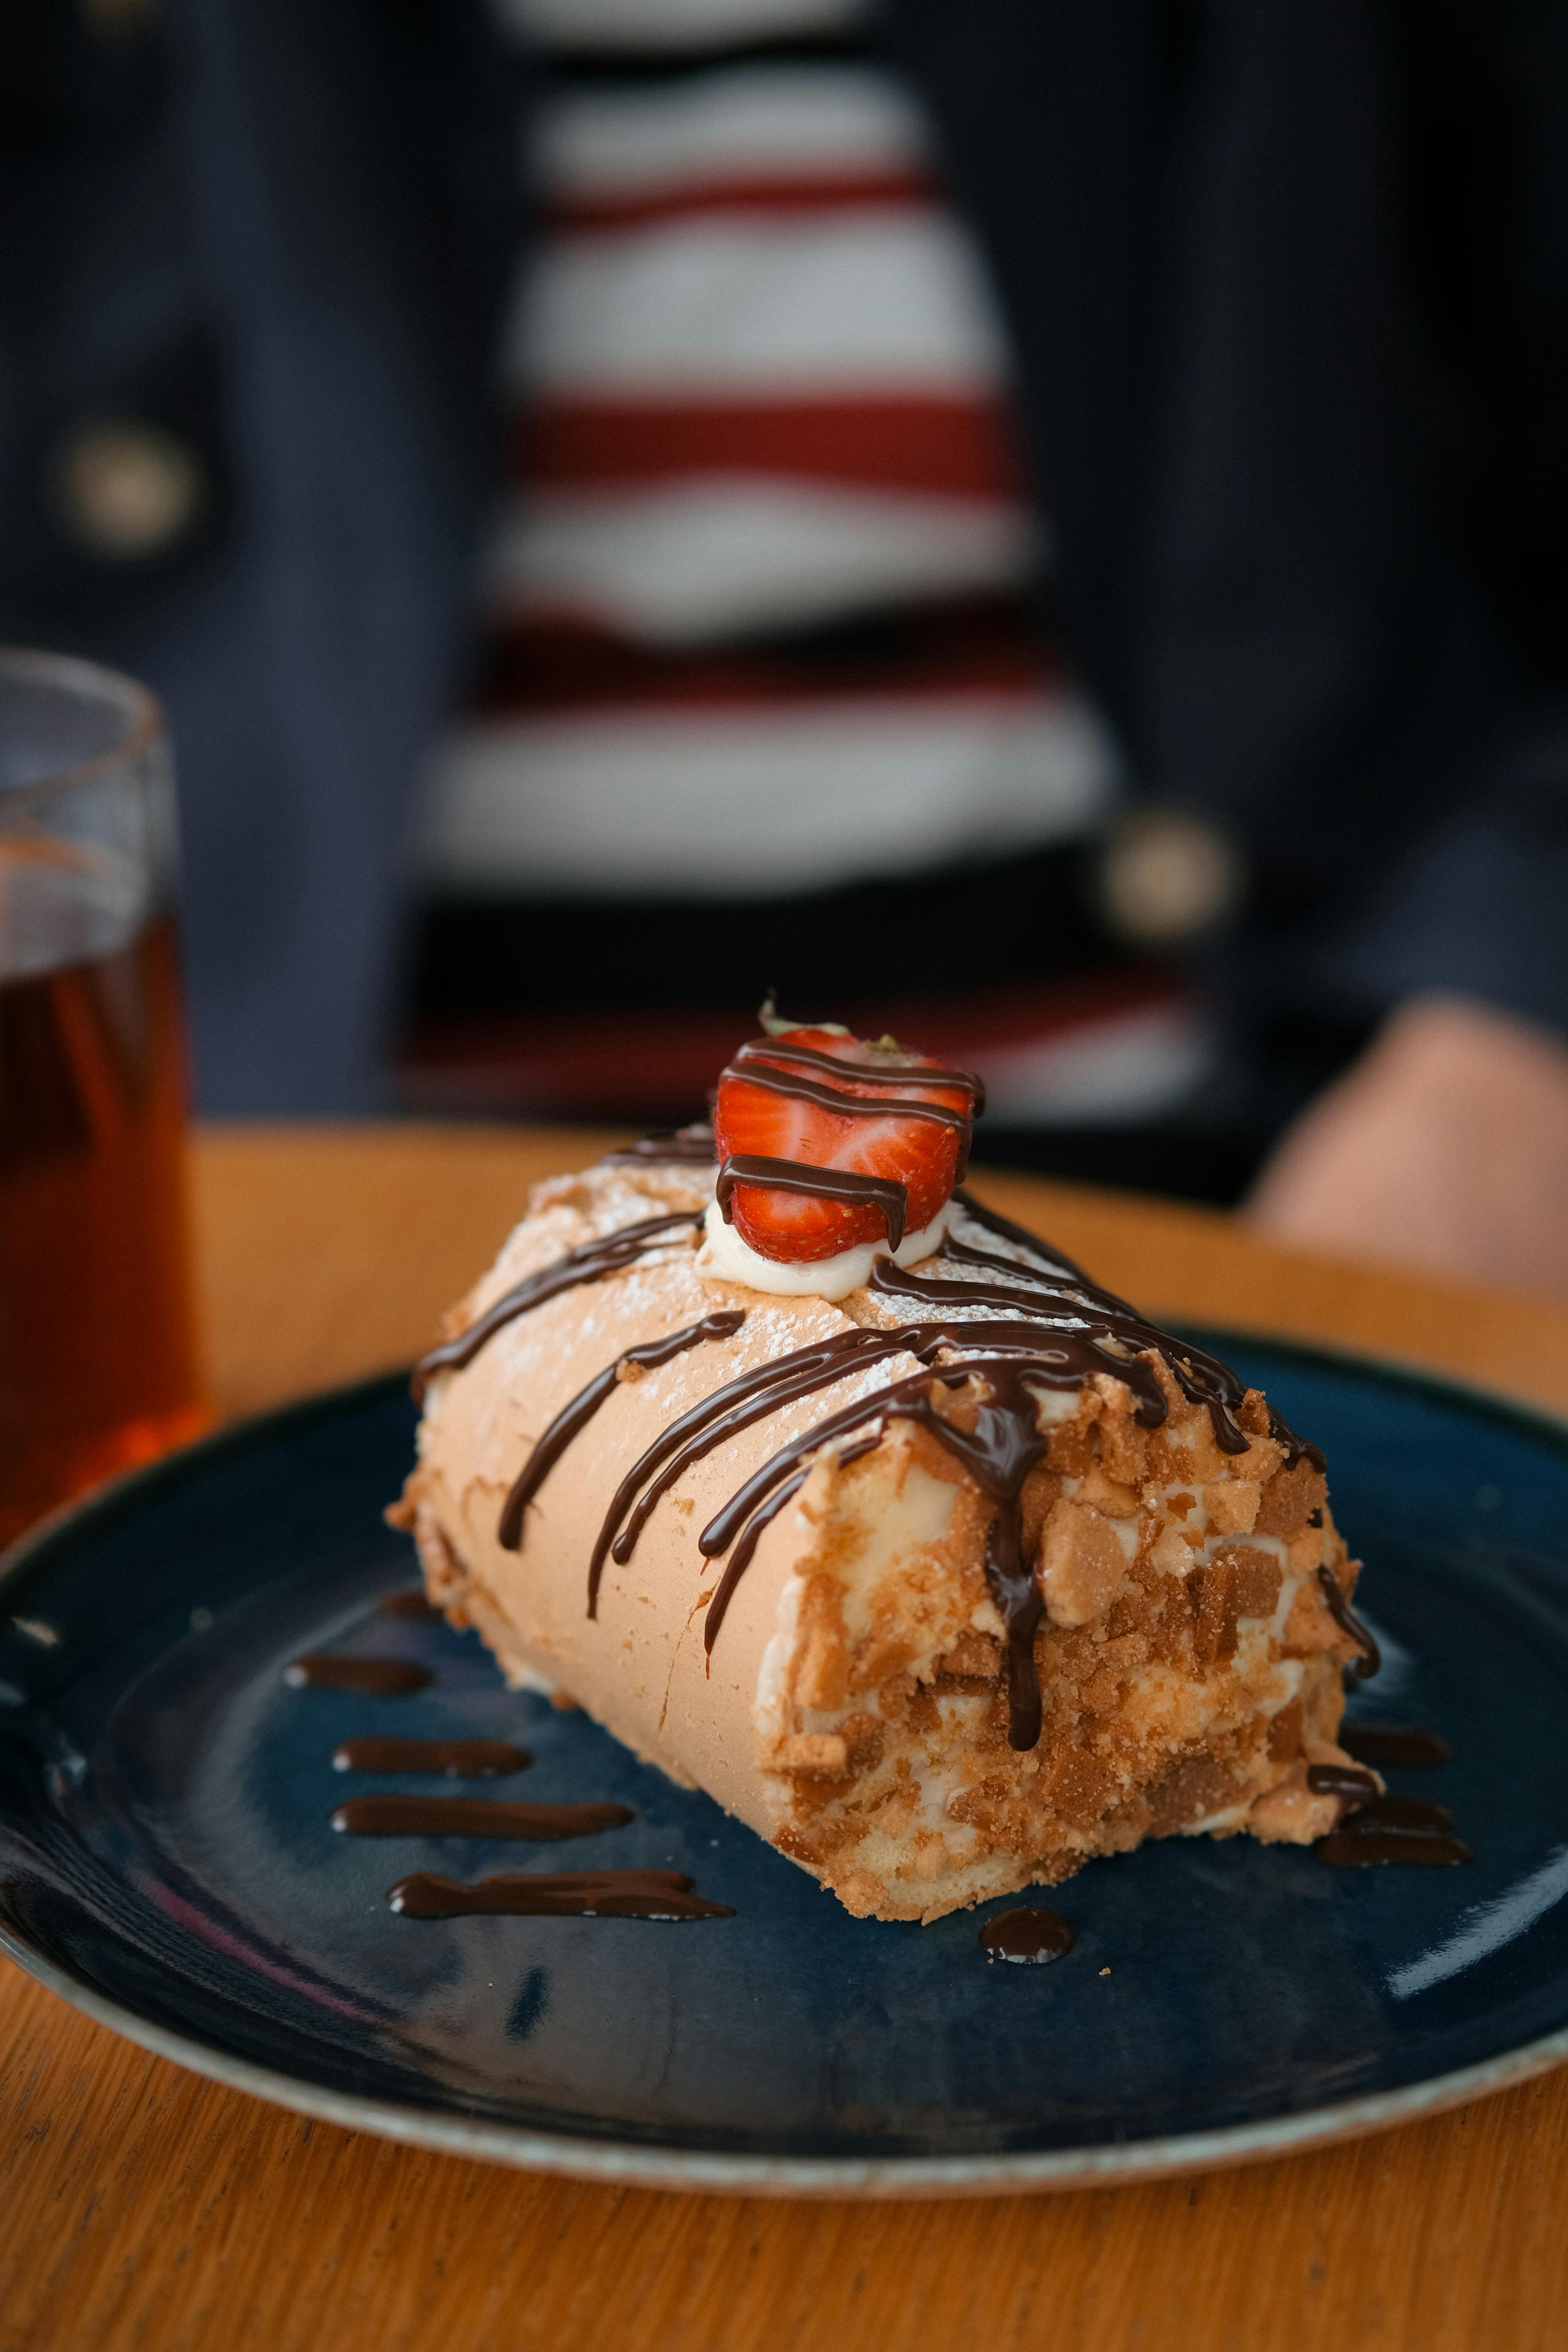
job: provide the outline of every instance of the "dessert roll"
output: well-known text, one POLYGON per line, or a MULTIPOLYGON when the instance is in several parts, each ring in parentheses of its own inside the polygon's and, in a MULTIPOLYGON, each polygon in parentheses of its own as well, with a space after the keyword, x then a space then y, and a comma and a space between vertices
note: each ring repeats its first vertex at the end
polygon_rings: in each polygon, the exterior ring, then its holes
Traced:
POLYGON ((413 1529, 432 1600, 483 1637, 510 1681, 567 1694, 642 1758, 710 1794, 865 1917, 921 1920, 1069 1873, 1151 1836, 1235 1833, 1305 1843, 1332 1830, 1346 1801, 1379 1784, 1337 1747, 1344 1672, 1374 1655, 1350 1607, 1357 1573, 1331 1517, 1321 1457, 1216 1360, 1154 1328, 1038 1240, 985 1210, 961 1185, 978 1086, 894 1045, 777 1024, 723 1074, 713 1135, 690 1129, 536 1187, 527 1214, 419 1369, 418 1460, 394 1517, 413 1529))

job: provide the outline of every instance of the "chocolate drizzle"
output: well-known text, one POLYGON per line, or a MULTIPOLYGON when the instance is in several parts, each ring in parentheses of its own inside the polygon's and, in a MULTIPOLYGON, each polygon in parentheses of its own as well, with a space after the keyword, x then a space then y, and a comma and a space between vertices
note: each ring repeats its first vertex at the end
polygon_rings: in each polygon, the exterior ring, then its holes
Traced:
POLYGON ((974 1118, 984 1106, 982 1082, 966 1072, 938 1067, 880 1068, 771 1038, 743 1044, 722 1075, 788 1098, 804 1100, 836 1116, 852 1118, 910 1118, 942 1125, 957 1136, 956 1181, 962 1181, 966 1172, 974 1118), (905 1094, 876 1099, 854 1091, 854 1087, 896 1088, 913 1085, 962 1089, 970 1098, 965 1110, 905 1094), (796 1074, 803 1069, 829 1073, 837 1083, 796 1074))
POLYGON ((734 1916, 732 1908, 695 1895, 691 1877, 675 1871, 626 1869, 585 1873, 496 1874, 468 1885, 430 1873, 416 1873, 401 1880, 387 1892, 388 1906, 403 1916, 423 1919, 441 1919, 467 1916, 608 1916, 668 1921, 734 1916))
POLYGON ((584 1386, 558 1413, 537 1441, 523 1469, 506 1497, 498 1527, 498 1540, 502 1548, 514 1550, 521 1547, 526 1508, 559 1457, 592 1419, 624 1378, 627 1368, 656 1369, 702 1342, 732 1337, 746 1320, 744 1309, 720 1310, 677 1332, 630 1348, 584 1386))
POLYGON ((990 1958, 1025 1964, 1043 1964, 1064 1957, 1076 1944, 1076 1933, 1069 1924, 1049 1909, 1026 1907, 1005 1912, 984 1923, 977 1938, 990 1958))
POLYGON ((410 1386, 416 1402, 421 1402, 430 1377, 438 1370, 465 1369, 491 1338, 509 1322, 573 1287, 605 1278, 668 1244, 681 1229, 693 1230, 702 1223, 703 1212, 680 1211, 643 1220, 579 1246, 519 1283, 463 1331, 427 1352, 414 1368, 410 1386))
POLYGON ((902 1181, 784 1159, 742 1154, 731 1156, 722 1164, 717 1180, 715 1196, 725 1223, 732 1223, 732 1194, 737 1182, 858 1206, 873 1205, 884 1218, 889 1249, 896 1251, 903 1240, 908 1211, 908 1188, 902 1181))
MULTIPOLYGON (((747 1570, 764 1529, 795 1495, 811 1473, 813 1458, 799 1464, 752 1513, 734 1545, 719 1583, 711 1596, 704 1622, 704 1647, 710 1656, 734 1591, 747 1570)), ((836 1448, 836 1460, 842 1468, 878 1448, 883 1436, 880 1425, 858 1440, 836 1448)))
POLYGON ((1247 1452, 1251 1442, 1232 1419, 1230 1406, 1240 1403, 1245 1391, 1218 1361, 1159 1332, 1107 1293, 1081 1298, 1057 1280, 1031 1279, 1028 1268, 950 1239, 942 1244, 938 1255, 994 1269, 1009 1278, 1001 1283, 952 1281, 921 1275, 879 1258, 868 1286, 886 1295, 910 1297, 926 1303, 959 1306, 1008 1306, 1038 1320, 1040 1328, 1058 1332, 1093 1349, 1096 1368, 1137 1387, 1129 1360, 1149 1370, 1144 1357, 1150 1349, 1162 1355, 1188 1401, 1208 1407, 1217 1444, 1228 1454, 1247 1452), (1226 1382, 1234 1384, 1235 1395, 1227 1395, 1226 1382))
MULTIPOLYGON (((995 1237, 1030 1254, 1027 1265, 947 1236, 940 1255, 952 1262, 973 1265, 1006 1285, 1022 1285, 1045 1304, 1099 1336, 1110 1339, 1135 1354, 1159 1353, 1187 1401, 1206 1406, 1220 1450, 1235 1454, 1248 1451, 1250 1442, 1233 1418, 1247 1391, 1229 1366, 1191 1343, 1164 1333, 1118 1296, 1094 1283, 1070 1261, 1047 1249, 1023 1228, 961 1192, 955 1195, 970 1219, 995 1237)), ((1283 1447, 1287 1466, 1304 1457, 1320 1472, 1326 1466, 1321 1448, 1302 1440, 1270 1406, 1268 1433, 1283 1447)), ((990 1303, 1007 1294, 977 1285, 971 1295, 980 1303, 990 1303)), ((891 1289, 903 1286, 912 1278, 894 1268, 894 1277, 876 1286, 891 1289)), ((1125 1370, 1111 1363, 1113 1376, 1125 1378, 1125 1370)), ((962 1298, 964 1292, 949 1290, 948 1296, 962 1298)))
POLYGON ((428 1669, 413 1662, 395 1659, 310 1654, 294 1659, 285 1670, 284 1680, 293 1687, 310 1686, 344 1690, 379 1696, 408 1696, 427 1686, 435 1678, 428 1669))
MULTIPOLYGON (((1150 1355, 1161 1356, 1185 1397, 1208 1408, 1217 1441, 1226 1452, 1245 1453, 1251 1442, 1233 1418, 1247 1391, 1236 1375, 1211 1355, 1163 1333, 1003 1218, 960 1195, 968 1215, 998 1238, 1031 1253, 1027 1263, 948 1239, 941 1254, 986 1278, 964 1281, 916 1274, 878 1258, 870 1287, 935 1307, 1005 1308, 1005 1316, 945 1317, 886 1329, 857 1326, 740 1375, 681 1414, 637 1459, 612 1496, 588 1565, 588 1614, 595 1617, 605 1560, 626 1566, 656 1505, 691 1465, 780 1408, 902 1354, 926 1368, 832 1412, 784 1445, 748 1479, 699 1535, 705 1558, 731 1555, 708 1608, 703 1634, 710 1654, 735 1590, 766 1527, 802 1484, 819 1451, 843 1444, 841 1462, 869 1452, 893 1420, 913 1421, 953 1454, 996 1507, 987 1533, 984 1566, 988 1586, 1006 1630, 1011 1745, 1028 1749, 1039 1739, 1041 1704, 1032 1643, 1044 1605, 1022 1542, 1022 1488, 1050 1442, 1039 1426, 1037 1389, 1076 1389, 1095 1373, 1107 1373, 1134 1391, 1136 1418, 1146 1427, 1163 1422, 1169 1408, 1150 1355), (966 1391, 942 1410, 941 1391, 966 1391)), ((1321 1460, 1274 1416, 1269 1427, 1288 1451, 1321 1460)))
POLYGON ((963 1191, 954 1194, 972 1220, 995 1237, 1024 1252, 1037 1269, 1042 1265, 1070 1277, 1073 1283, 1089 1291, 1097 1287, 1084 1271, 1062 1253, 1023 1226, 982 1203, 963 1191))
POLYGON ((413 1586, 395 1591, 383 1597, 376 1605, 378 1613, 397 1618, 428 1620, 440 1618, 444 1612, 429 1598, 423 1586, 413 1586))
MULTIPOLYGON (((761 1503, 826 1443, 872 1423, 876 1435, 854 1450, 867 1452, 892 1419, 908 1419, 925 1429, 957 1457, 986 1496, 999 1506, 987 1530, 984 1568, 989 1590, 1006 1627, 1010 1745, 1020 1751, 1034 1748, 1041 1730, 1041 1702, 1033 1641, 1044 1608, 1039 1588, 1023 1552, 1021 1496, 1027 1475, 1047 1453, 1050 1433, 1041 1430, 1031 1381, 1049 1381, 1056 1368, 1035 1355, 1008 1359, 994 1353, 980 1363, 963 1363, 896 1381, 874 1398, 845 1408, 787 1445, 757 1473, 700 1533, 698 1546, 706 1556, 718 1556, 739 1536, 742 1538, 714 1595, 705 1623, 705 1645, 710 1652, 731 1597, 753 1552, 761 1528, 745 1525, 761 1503), (936 1391, 966 1386, 974 1379, 981 1393, 971 1408, 969 1426, 937 1409, 936 1391)), ((923 1341, 926 1349, 953 1342, 953 1326, 923 1341)))
POLYGON ((716 1158, 712 1127, 696 1123, 675 1130, 661 1131, 639 1139, 630 1145, 605 1154, 600 1165, 684 1165, 711 1167, 716 1158))
POLYGON ((843 1081, 849 1079, 875 1087, 895 1089, 911 1083, 963 1090, 970 1097, 970 1117, 979 1118, 986 1107, 984 1084, 976 1075, 953 1067, 931 1064, 902 1064, 895 1067, 851 1059, 791 1042, 786 1036, 747 1041, 737 1051, 725 1075, 741 1075, 752 1079, 757 1062, 782 1063, 793 1067, 819 1069, 843 1081))
POLYGON ((343 1833, 374 1836, 444 1836, 541 1842, 595 1835, 635 1820, 633 1810, 613 1801, 572 1804, 531 1803, 477 1797, 403 1794, 387 1792, 352 1797, 331 1814, 331 1827, 343 1833))
POLYGON ((612 1497, 588 1564, 588 1616, 595 1617, 602 1571, 608 1555, 625 1566, 654 1507, 687 1467, 742 1430, 787 1403, 898 1350, 894 1335, 856 1329, 839 1333, 741 1375, 679 1415, 631 1465, 612 1497))
POLYGON ((528 1751, 510 1743, 486 1738, 424 1739, 363 1736, 344 1740, 334 1749, 331 1759, 334 1769, 346 1772, 428 1774, 454 1778, 491 1778, 510 1776, 526 1769, 533 1760, 528 1751))
POLYGON ((1358 1646, 1362 1654, 1351 1670, 1357 1680, 1371 1679, 1381 1667, 1381 1655, 1377 1643, 1368 1628, 1354 1615, 1335 1578, 1326 1566, 1320 1564, 1317 1572, 1318 1580, 1330 1611, 1341 1631, 1358 1646))
POLYGON ((1031 1642, 1042 1608, 1037 1585, 1022 1557, 1021 1496, 1024 1480, 1047 1448, 1030 1384, 1066 1389, 1079 1387, 1088 1370, 1110 1369, 1140 1392, 1139 1417, 1149 1426, 1165 1416, 1165 1399, 1147 1362, 1108 1358, 1079 1335, 1042 1332, 1038 1322, 968 1322, 954 1320, 883 1330, 857 1327, 747 1372, 691 1408, 661 1433, 622 1479, 606 1513, 588 1567, 589 1615, 595 1616, 605 1559, 626 1565, 656 1504, 690 1465, 784 1404, 901 1353, 930 1366, 831 1414, 787 1444, 748 1480, 698 1538, 708 1558, 736 1548, 708 1610, 704 1643, 710 1653, 731 1598, 768 1519, 788 1497, 775 1490, 800 1482, 821 1446, 865 1433, 854 1454, 869 1451, 891 1419, 917 1421, 958 1455, 999 1507, 987 1538, 985 1572, 1007 1629, 1012 1742, 1032 1748, 1039 1735, 1040 1702, 1031 1642), (981 1392, 971 1407, 972 1430, 935 1408, 935 1391, 963 1388, 973 1381, 981 1392), (941 1350, 983 1348, 984 1355, 938 1367, 941 1350))
MULTIPOLYGON (((766 1528, 797 1490, 825 1446, 845 1463, 871 1451, 894 1420, 915 1423, 954 1455, 995 1508, 987 1531, 984 1573, 1006 1632, 1011 1745, 1030 1749, 1039 1739, 1042 1709, 1033 1646, 1044 1603, 1021 1538, 1023 1486, 1048 1450, 1036 1391, 1077 1389, 1096 1374, 1109 1375, 1133 1391, 1135 1418, 1147 1428, 1165 1421, 1168 1404, 1152 1358, 1161 1359, 1185 1399, 1206 1408, 1220 1449, 1239 1455, 1252 1443, 1235 1417, 1247 1392, 1235 1372, 1198 1347, 1166 1334, 1015 1223, 959 1192, 966 1216, 1017 1256, 946 1237, 936 1255, 971 1271, 969 1278, 922 1275, 878 1257, 869 1287, 949 1312, 889 1329, 856 1326, 739 1375, 678 1416, 633 1463, 612 1496, 587 1567, 587 1615, 595 1617, 606 1559, 626 1566, 656 1506, 692 1464, 783 1407, 903 1354, 923 1368, 829 1414, 776 1452, 703 1528, 698 1542, 704 1558, 731 1554, 708 1607, 703 1635, 710 1654, 731 1599, 766 1528)), ((700 1212, 656 1216, 581 1246, 517 1286, 468 1328, 427 1355, 415 1372, 416 1396, 434 1370, 464 1366, 504 1323, 576 1284, 603 1278, 701 1223, 700 1212)), ((608 1397, 627 1367, 658 1365, 709 1339, 730 1337, 744 1318, 731 1310, 625 1352, 567 1402, 538 1441, 503 1507, 498 1538, 509 1549, 521 1546, 527 1506, 555 1463, 608 1397)), ((881 1207, 893 1249, 901 1241, 908 1200, 903 1185, 847 1171, 740 1155, 724 1163, 715 1192, 726 1216, 736 1182, 763 1183, 881 1207)), ((742 1048, 732 1067, 759 1078, 770 1055, 890 1086, 902 1078, 769 1042, 742 1048)), ((1323 1458, 1270 1412, 1268 1428, 1290 1460, 1323 1458)), ((1335 1585, 1330 1602, 1341 1625, 1374 1662, 1373 1639, 1349 1614, 1335 1585)), ((848 1097, 857 1115, 938 1108, 848 1097)), ((979 1092, 965 1074, 942 1071, 930 1079, 979 1092)))

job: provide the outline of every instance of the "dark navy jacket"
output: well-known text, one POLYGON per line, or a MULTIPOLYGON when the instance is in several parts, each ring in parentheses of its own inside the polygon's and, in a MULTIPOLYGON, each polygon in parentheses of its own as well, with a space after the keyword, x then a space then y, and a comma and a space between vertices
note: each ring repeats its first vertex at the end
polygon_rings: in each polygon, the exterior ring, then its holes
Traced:
MULTIPOLYGON (((1015 339, 1025 433, 1057 535, 1062 608, 1079 662, 1121 733, 1142 793, 1207 814, 1243 851, 1250 897, 1212 968, 1238 1017, 1371 1015, 1416 988, 1458 989, 1568 1033, 1568 33, 1551 0, 899 0, 889 34, 937 114, 952 184, 986 248, 1015 339)), ((526 92, 476 0, 195 0, 99 36, 59 0, 16 0, 0 61, 0 634, 96 654, 143 674, 168 698, 180 756, 200 1093, 210 1109, 332 1112, 374 1104, 414 791, 461 671, 474 542, 495 473, 490 352, 521 234, 515 135, 526 92), (199 449, 208 495, 179 544, 133 562, 73 542, 51 488, 57 454, 94 415, 132 414, 199 449)))

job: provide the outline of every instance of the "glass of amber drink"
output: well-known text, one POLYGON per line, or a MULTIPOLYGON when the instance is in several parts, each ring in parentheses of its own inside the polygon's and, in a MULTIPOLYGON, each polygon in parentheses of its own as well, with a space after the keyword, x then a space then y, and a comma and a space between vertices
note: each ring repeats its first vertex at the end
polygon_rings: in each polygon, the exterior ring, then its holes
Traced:
POLYGON ((175 931, 176 837, 171 756, 161 712, 153 698, 130 679, 66 657, 0 648, 0 1544, 68 1497, 196 1433, 207 1422, 196 1357, 186 1209, 184 1033, 175 931))

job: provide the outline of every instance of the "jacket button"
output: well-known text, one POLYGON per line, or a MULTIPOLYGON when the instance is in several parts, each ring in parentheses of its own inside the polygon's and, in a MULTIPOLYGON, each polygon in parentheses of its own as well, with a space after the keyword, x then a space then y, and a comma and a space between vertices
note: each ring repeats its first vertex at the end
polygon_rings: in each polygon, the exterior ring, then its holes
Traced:
POLYGON ((60 448, 54 470, 55 500, 64 529, 87 551, 107 562, 135 562, 163 554, 187 535, 202 513, 206 499, 206 471, 196 451, 155 425, 132 419, 105 419, 79 429, 60 448))
POLYGON ((1113 831, 1101 854, 1099 890, 1106 920, 1126 943, 1152 951, 1188 946, 1234 914, 1243 895, 1245 877, 1241 856, 1226 836, 1203 818, 1173 808, 1134 811, 1113 831))

